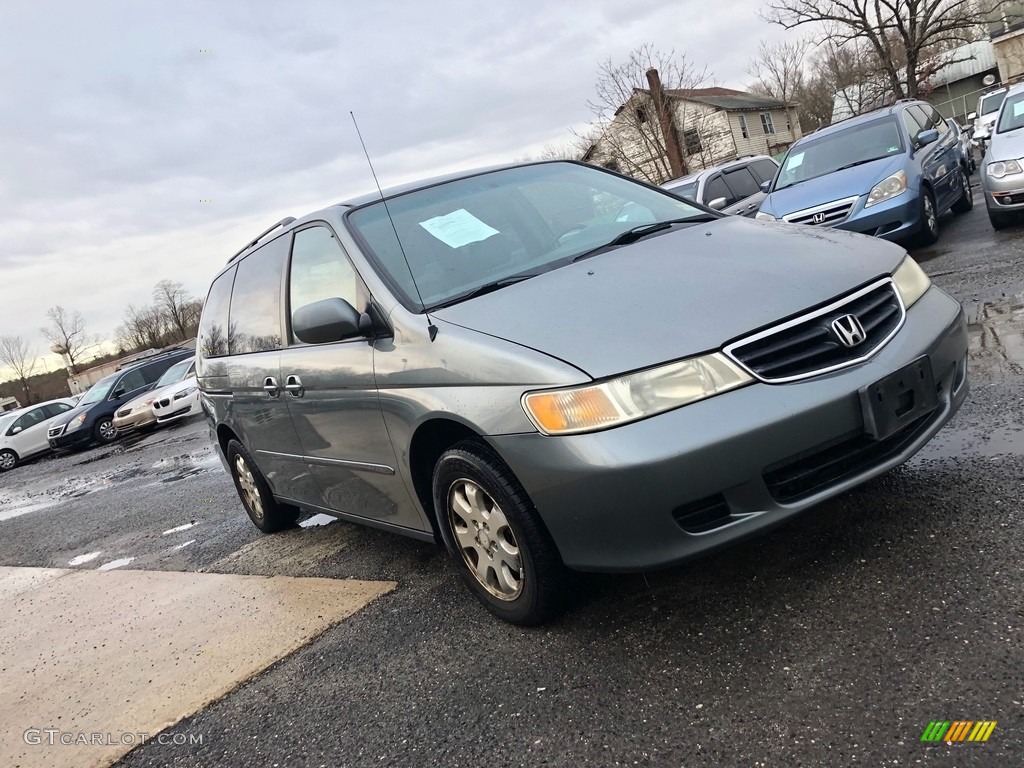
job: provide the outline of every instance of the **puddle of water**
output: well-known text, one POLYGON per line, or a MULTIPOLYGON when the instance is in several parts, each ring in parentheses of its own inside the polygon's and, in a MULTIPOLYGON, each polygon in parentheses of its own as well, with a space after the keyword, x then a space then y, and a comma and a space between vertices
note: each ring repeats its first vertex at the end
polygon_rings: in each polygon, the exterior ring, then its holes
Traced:
POLYGON ((177 551, 186 548, 192 544, 196 543, 196 540, 190 540, 183 543, 177 545, 172 548, 172 551, 177 551))
POLYGON ((187 530, 199 523, 194 522, 190 522, 190 523, 175 527, 164 531, 162 535, 167 535, 187 530))
POLYGON ((304 528, 322 526, 329 524, 338 520, 336 517, 325 514, 315 514, 315 515, 299 523, 299 526, 304 528))
POLYGON ((101 553, 101 551, 97 551, 81 555, 75 557, 68 562, 68 566, 76 566, 84 564, 96 559, 101 553))
POLYGON ((1007 375, 1024 375, 1024 293, 993 302, 965 304, 964 308, 968 319, 970 373, 972 377, 978 375, 988 378, 997 378, 1007 375))
POLYGON ((196 452, 161 459, 152 465, 152 469, 162 474, 169 473, 166 477, 160 479, 161 483, 177 482, 186 478, 221 467, 219 459, 216 454, 207 449, 196 452))
POLYGON ((1014 425, 998 428, 988 432, 967 429, 950 432, 941 432, 923 448, 919 455, 920 459, 951 458, 962 456, 973 456, 994 457, 1004 455, 1024 455, 1024 426, 1014 425))
POLYGON ((134 561, 135 557, 127 557, 108 562, 100 566, 97 570, 102 571, 107 571, 122 567, 129 564, 134 561))

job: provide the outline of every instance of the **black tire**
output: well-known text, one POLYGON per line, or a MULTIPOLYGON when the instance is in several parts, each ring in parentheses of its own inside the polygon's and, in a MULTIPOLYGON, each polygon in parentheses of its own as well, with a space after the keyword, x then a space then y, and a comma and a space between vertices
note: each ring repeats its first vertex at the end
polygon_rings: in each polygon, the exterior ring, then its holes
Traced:
POLYGON ((18 457, 16 453, 9 449, 0 450, 0 472, 8 471, 14 468, 18 463, 18 457))
POLYGON ((992 227, 996 230, 1001 230, 1010 226, 1011 222, 1005 215, 988 210, 988 214, 992 227))
POLYGON ((117 435, 112 423, 112 416, 103 416, 98 419, 94 425, 93 430, 93 439, 102 446, 110 443, 116 439, 117 435))
POLYGON ((934 244, 938 239, 939 234, 938 219, 938 214, 933 196, 929 190, 922 190, 920 197, 920 228, 916 240, 918 246, 928 246, 934 244))
POLYGON ((265 533, 272 533, 294 526, 300 511, 296 506, 277 502, 269 486, 252 457, 239 441, 233 439, 228 442, 226 455, 236 490, 250 519, 258 529, 265 533), (244 475, 248 469, 248 478, 244 475))
POLYGON ((433 477, 433 497, 437 520, 445 543, 465 584, 492 614, 508 622, 522 626, 537 626, 563 611, 567 573, 556 547, 524 489, 504 462, 482 442, 467 439, 458 443, 442 455, 435 466, 433 477), (471 517, 477 510, 486 518, 473 537, 472 526, 476 524, 471 517), (487 578, 477 576, 481 550, 489 553, 481 569, 487 578), (479 505, 471 510, 470 491, 474 485, 477 490, 471 494, 479 505), (460 497, 463 501, 462 513, 457 509, 460 497))
POLYGON ((963 193, 952 206, 952 211, 957 214, 968 213, 973 207, 973 196, 970 184, 969 175, 966 168, 961 168, 961 181, 963 193))

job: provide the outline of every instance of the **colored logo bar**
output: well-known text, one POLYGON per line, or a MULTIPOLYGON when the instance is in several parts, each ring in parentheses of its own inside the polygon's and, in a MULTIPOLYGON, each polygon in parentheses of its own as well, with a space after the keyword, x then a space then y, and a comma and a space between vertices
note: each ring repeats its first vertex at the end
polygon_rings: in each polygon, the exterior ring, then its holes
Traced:
POLYGON ((982 742, 987 741, 997 725, 997 721, 931 721, 920 737, 921 742, 956 742, 971 741, 982 742))

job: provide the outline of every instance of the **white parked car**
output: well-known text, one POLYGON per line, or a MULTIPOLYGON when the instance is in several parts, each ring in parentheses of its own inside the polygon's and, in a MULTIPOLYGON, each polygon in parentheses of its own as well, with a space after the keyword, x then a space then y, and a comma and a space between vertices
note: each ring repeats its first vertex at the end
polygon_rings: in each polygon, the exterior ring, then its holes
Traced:
POLYGON ((47 427, 52 420, 75 407, 76 400, 72 398, 63 398, 26 407, 0 416, 0 472, 12 469, 19 463, 32 456, 50 451, 50 447, 47 436, 47 427))
POLYGON ((201 413, 200 403, 199 399, 200 395, 196 378, 195 361, 192 360, 185 377, 181 380, 163 388, 152 394, 152 402, 151 409, 157 423, 161 425, 201 413))

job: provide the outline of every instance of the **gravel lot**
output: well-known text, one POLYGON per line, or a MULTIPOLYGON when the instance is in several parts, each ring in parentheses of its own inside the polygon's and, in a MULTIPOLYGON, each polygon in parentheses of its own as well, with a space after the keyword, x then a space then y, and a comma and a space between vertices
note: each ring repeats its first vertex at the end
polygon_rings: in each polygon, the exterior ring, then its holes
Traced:
POLYGON ((251 525, 208 442, 204 423, 194 422, 80 454, 42 459, 0 476, 0 565, 94 568, 130 558, 126 568, 395 580, 398 589, 174 729, 204 736, 201 746, 146 745, 129 754, 122 766, 600 765, 833 766, 863 765, 1007 766, 1024 764, 1024 690, 1021 627, 1024 622, 1024 545, 1019 535, 1024 506, 1024 226, 993 233, 978 192, 974 211, 962 217, 944 216, 940 243, 916 255, 937 284, 965 303, 971 322, 971 395, 952 423, 911 463, 761 538, 681 568, 643 575, 580 577, 577 608, 552 626, 530 631, 497 623, 468 595, 441 552, 429 545, 319 517, 281 535, 263 536, 251 525), (987 744, 921 744, 920 735, 931 720, 998 720, 987 744))

